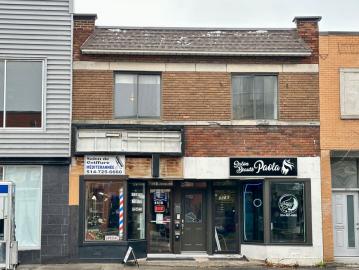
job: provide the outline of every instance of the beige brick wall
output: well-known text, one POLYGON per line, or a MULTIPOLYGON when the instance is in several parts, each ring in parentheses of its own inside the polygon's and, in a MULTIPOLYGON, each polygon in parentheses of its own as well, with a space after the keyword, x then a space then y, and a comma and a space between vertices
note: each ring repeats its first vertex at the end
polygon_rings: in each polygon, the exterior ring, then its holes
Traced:
MULTIPOLYGON (((231 73, 223 72, 162 72, 162 114, 161 119, 165 121, 224 121, 232 119, 232 102, 231 73)), ((114 71, 89 70, 74 70, 73 77, 73 120, 113 120, 114 71)), ((290 121, 315 121, 319 120, 319 104, 318 106, 319 92, 318 73, 279 73, 278 80, 279 102, 279 120, 290 121)))
POLYGON ((332 199, 331 184, 330 155, 330 150, 359 150, 359 120, 341 120, 340 115, 340 68, 359 68, 359 35, 322 35, 320 38, 320 77, 319 81, 320 87, 320 115, 321 127, 320 131, 321 151, 322 193, 323 225, 323 231, 324 259, 327 261, 333 261, 333 233, 331 197, 332 199), (353 48, 357 47, 357 50, 339 50, 344 45, 353 48))

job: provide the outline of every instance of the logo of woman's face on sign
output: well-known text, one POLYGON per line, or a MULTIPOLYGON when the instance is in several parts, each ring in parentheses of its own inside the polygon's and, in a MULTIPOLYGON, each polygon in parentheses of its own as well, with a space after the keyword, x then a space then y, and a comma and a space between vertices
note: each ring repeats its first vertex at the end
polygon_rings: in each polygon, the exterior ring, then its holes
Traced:
POLYGON ((284 214, 289 214, 289 215, 294 213, 297 211, 299 203, 298 204, 298 199, 292 194, 285 194, 281 196, 278 202, 278 204, 280 211, 284 214))

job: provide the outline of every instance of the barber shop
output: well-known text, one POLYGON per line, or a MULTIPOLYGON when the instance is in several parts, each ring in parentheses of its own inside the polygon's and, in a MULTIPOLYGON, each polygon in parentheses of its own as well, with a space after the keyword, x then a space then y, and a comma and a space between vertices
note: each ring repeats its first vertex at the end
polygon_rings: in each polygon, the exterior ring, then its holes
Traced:
POLYGON ((77 127, 74 132, 76 140, 70 180, 71 225, 78 237, 72 237, 77 242, 79 258, 87 260, 102 259, 117 259, 123 255, 129 246, 133 248, 137 257, 210 256, 229 254, 264 260, 269 257, 282 259, 301 256, 305 259, 320 251, 321 244, 313 236, 314 230, 321 230, 314 225, 320 223, 320 206, 316 202, 317 191, 320 191, 319 158, 285 157, 268 158, 264 157, 187 157, 183 155, 183 127, 173 126, 162 130, 154 129, 140 130, 127 127, 120 129, 97 129, 77 127), (111 149, 123 149, 122 153, 111 152, 111 149))

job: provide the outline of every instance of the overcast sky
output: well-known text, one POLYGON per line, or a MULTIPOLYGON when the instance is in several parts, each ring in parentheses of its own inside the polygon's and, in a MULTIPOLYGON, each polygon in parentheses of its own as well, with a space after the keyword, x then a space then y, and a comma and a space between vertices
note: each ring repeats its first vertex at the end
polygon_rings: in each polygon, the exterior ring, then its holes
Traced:
POLYGON ((294 27, 292 20, 294 16, 313 15, 319 15, 323 17, 319 27, 321 31, 359 31, 359 0, 302 0, 298 1, 290 0, 75 0, 75 13, 98 13, 97 25, 114 26, 168 26, 213 27, 258 28, 279 28, 294 27))

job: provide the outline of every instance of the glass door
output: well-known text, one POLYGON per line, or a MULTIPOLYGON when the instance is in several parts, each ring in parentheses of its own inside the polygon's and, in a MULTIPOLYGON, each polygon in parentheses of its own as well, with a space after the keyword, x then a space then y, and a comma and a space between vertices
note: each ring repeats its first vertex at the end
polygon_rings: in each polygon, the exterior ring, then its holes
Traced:
POLYGON ((217 253, 234 253, 238 252, 238 233, 237 226, 236 203, 236 190, 230 189, 215 189, 214 194, 214 251, 217 253))
POLYGON ((150 190, 149 213, 149 222, 148 226, 149 238, 149 253, 172 253, 171 237, 172 233, 171 222, 172 214, 171 189, 151 188, 150 190))

